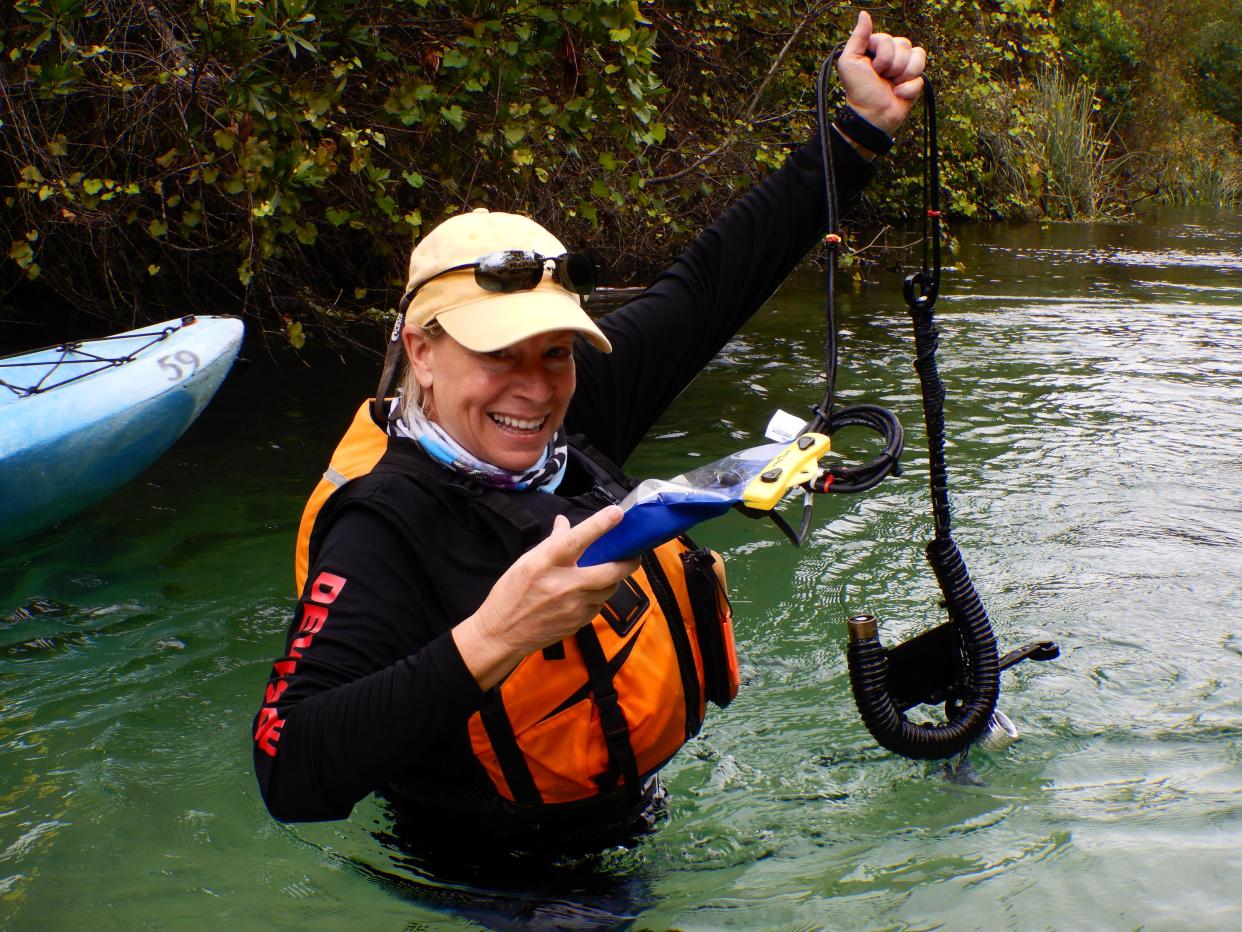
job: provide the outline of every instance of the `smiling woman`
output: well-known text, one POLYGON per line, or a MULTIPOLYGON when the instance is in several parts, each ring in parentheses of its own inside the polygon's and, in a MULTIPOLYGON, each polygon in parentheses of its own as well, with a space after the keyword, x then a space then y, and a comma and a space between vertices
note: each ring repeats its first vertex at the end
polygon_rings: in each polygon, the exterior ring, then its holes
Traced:
MULTIPOLYGON (((667 407, 774 291, 819 238, 825 225, 824 152, 817 138, 729 210, 638 298, 594 323, 581 308, 594 283, 594 266, 527 217, 478 210, 446 220, 416 246, 378 397, 362 406, 306 510, 299 535, 299 603, 284 656, 275 663, 255 725, 255 764, 264 798, 274 816, 288 821, 345 818, 361 798, 376 791, 392 804, 400 836, 424 855, 478 860, 527 853, 555 856, 632 842, 662 818, 664 794, 657 773, 701 727, 708 703, 727 706, 739 687, 730 611, 718 557, 680 536, 632 559, 578 566, 586 547, 618 523, 627 481, 618 469, 667 407), (409 369, 399 398, 386 397, 398 351, 409 369)), ((841 204, 852 203, 870 176, 867 147, 882 148, 921 90, 922 49, 872 30, 864 13, 838 63, 848 103, 830 140, 841 204)))
POLYGON ((507 470, 525 471, 537 463, 564 419, 575 385, 572 331, 557 331, 533 336, 507 347, 485 353, 477 352, 442 334, 437 337, 411 327, 406 336, 412 371, 421 388, 426 418, 440 425, 473 456, 507 470))
POLYGON ((400 405, 402 425, 431 421, 479 461, 520 473, 538 466, 562 423, 575 387, 573 340, 580 333, 602 351, 611 351, 610 343, 582 309, 572 287, 588 293, 594 285, 594 266, 585 256, 569 253, 551 233, 527 218, 481 209, 447 220, 419 243, 411 257, 401 336, 409 366, 400 405))

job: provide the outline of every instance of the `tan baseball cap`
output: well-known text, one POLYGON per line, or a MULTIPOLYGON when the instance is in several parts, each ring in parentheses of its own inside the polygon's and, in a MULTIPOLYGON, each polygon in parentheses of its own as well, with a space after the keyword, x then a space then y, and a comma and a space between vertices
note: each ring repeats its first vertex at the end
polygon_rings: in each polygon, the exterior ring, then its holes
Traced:
POLYGON ((611 352, 611 343, 581 307, 579 296, 553 280, 549 271, 534 289, 505 293, 486 292, 476 283, 472 268, 434 277, 445 270, 475 261, 488 254, 512 250, 530 250, 554 258, 567 252, 563 244, 542 226, 523 216, 481 209, 452 217, 439 224, 416 245, 410 257, 406 294, 418 289, 406 310, 405 323, 424 327, 435 319, 452 338, 475 352, 492 352, 540 333, 562 330, 577 331, 603 352, 611 352))

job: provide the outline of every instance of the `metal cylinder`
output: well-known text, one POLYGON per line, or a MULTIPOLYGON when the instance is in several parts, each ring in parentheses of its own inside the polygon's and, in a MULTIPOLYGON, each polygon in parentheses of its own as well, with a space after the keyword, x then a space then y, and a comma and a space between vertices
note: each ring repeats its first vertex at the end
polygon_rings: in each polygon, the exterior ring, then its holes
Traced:
POLYGON ((1015 725, 1003 712, 995 710, 984 732, 976 742, 977 746, 987 751, 996 752, 1004 750, 1019 739, 1020 735, 1015 725))
POLYGON ((854 643, 873 639, 878 636, 878 620, 875 615, 861 614, 850 617, 847 621, 850 641, 854 643))

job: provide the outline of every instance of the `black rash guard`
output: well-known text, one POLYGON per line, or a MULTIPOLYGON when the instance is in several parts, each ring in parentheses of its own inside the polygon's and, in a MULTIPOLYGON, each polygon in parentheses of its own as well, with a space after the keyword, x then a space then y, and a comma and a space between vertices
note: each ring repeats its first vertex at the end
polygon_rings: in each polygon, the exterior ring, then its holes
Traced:
MULTIPOLYGON (((480 767, 472 767, 465 723, 486 698, 455 647, 450 628, 480 605, 505 567, 480 565, 475 553, 455 552, 448 532, 439 547, 425 528, 391 514, 392 497, 369 491, 350 497, 350 506, 337 511, 315 554, 290 630, 285 655, 275 664, 254 729, 254 761, 261 792, 271 814, 282 821, 344 819, 365 795, 408 785, 438 788, 426 805, 469 808, 478 800, 497 796, 480 767), (463 581, 461 597, 449 605, 436 583, 442 574, 463 581)), ((604 355, 579 338, 575 350, 578 386, 565 419, 568 432, 582 434, 611 461, 622 464, 669 405, 776 289, 822 234, 825 212, 821 155, 817 139, 792 154, 783 167, 738 201, 637 298, 599 321, 614 350, 604 355)), ((856 202, 873 169, 834 132, 833 149, 842 206, 856 202)), ((477 521, 468 510, 453 513, 444 520, 477 521)), ((573 494, 580 477, 569 476, 564 494, 573 494)), ((418 800, 418 790, 395 796, 418 800)))

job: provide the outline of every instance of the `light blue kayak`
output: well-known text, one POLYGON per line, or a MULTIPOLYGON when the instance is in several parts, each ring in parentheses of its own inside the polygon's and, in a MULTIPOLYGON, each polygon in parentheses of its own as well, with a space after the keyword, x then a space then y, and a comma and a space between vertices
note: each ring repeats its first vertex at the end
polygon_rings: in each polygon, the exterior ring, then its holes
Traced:
POLYGON ((15 540, 60 521, 126 484, 162 455, 184 432, 214 396, 237 356, 243 333, 242 321, 229 317, 186 317, 99 339, 70 343, 0 359, 0 542, 15 540))

